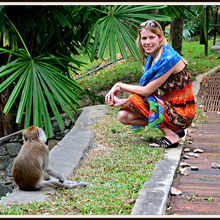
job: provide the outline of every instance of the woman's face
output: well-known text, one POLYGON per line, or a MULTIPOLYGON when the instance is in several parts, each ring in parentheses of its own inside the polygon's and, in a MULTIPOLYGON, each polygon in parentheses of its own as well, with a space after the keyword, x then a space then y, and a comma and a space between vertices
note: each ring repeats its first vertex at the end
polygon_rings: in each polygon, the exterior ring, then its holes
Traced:
POLYGON ((160 37, 157 35, 148 30, 144 29, 140 32, 141 42, 141 44, 146 53, 154 57, 155 57, 158 50, 160 46, 160 42, 162 41, 162 36, 160 37))

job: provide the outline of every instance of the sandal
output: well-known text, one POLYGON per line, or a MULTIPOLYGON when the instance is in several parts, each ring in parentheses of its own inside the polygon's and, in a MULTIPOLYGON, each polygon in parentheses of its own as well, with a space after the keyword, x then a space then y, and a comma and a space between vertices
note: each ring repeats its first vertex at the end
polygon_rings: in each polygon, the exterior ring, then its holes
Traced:
POLYGON ((183 130, 179 130, 181 131, 177 131, 176 133, 179 137, 180 138, 184 137, 185 135, 185 131, 183 130))
MULTIPOLYGON (((181 131, 177 131, 176 133, 179 137, 180 138, 184 137, 185 135, 185 131, 183 130, 179 130, 181 131)), ((160 142, 162 138, 161 139, 157 139, 153 140, 153 143, 158 144, 160 143, 158 142, 160 142)))
POLYGON ((162 147, 169 148, 173 148, 178 146, 179 142, 175 143, 173 143, 168 139, 166 137, 162 137, 161 139, 155 141, 153 144, 157 144, 160 146, 153 146, 149 145, 149 147, 162 147))

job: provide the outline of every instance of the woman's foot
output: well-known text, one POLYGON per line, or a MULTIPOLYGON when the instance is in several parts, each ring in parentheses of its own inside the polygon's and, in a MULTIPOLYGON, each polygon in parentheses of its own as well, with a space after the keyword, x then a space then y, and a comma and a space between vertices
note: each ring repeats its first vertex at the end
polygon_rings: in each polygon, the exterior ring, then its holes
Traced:
POLYGON ((185 135, 185 131, 183 130, 179 130, 181 131, 177 131, 176 133, 179 137, 180 138, 184 137, 185 135))
POLYGON ((160 130, 164 133, 164 137, 160 138, 162 139, 157 140, 153 143, 148 146, 152 147, 177 147, 179 142, 179 138, 180 139, 179 135, 174 132, 171 130, 167 128, 160 128, 160 130))
MULTIPOLYGON (((183 130, 179 130, 181 131, 177 131, 176 133, 179 137, 180 138, 184 137, 185 135, 185 131, 183 130)), ((161 139, 156 139, 152 142, 154 143, 158 143, 160 140, 161 139)))
POLYGON ((158 140, 154 143, 150 144, 149 147, 161 147, 170 148, 177 147, 179 143, 179 142, 172 143, 168 138, 164 137, 162 137, 162 138, 158 140))

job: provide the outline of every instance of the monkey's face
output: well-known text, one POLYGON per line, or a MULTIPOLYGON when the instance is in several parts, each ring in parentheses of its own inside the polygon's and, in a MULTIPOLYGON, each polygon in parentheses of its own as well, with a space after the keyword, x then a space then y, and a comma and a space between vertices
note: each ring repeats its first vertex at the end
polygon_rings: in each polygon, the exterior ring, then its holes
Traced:
POLYGON ((40 128, 39 128, 38 132, 38 136, 39 140, 40 140, 45 143, 46 143, 47 139, 47 138, 44 131, 40 128))

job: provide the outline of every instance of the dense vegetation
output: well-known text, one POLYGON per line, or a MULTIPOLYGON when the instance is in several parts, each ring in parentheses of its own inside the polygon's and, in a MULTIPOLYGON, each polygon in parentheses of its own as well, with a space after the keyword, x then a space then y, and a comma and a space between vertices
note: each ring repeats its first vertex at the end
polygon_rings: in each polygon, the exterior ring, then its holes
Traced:
MULTIPOLYGON (((0 87, 1 98, 0 111, 0 136, 6 135, 17 129, 25 128, 33 124, 44 128, 48 137, 52 136, 53 132, 50 117, 55 116, 61 131, 64 129, 63 123, 60 114, 65 112, 71 120, 73 116, 69 108, 77 111, 82 90, 71 78, 71 74, 75 74, 82 63, 73 56, 77 54, 79 46, 83 50, 83 54, 88 54, 91 61, 104 58, 107 50, 111 61, 115 61, 120 50, 120 56, 122 56, 128 60, 129 54, 137 60, 139 59, 137 48, 135 46, 136 30, 141 22, 151 18, 160 21, 174 48, 181 53, 182 41, 182 36, 189 38, 194 36, 200 32, 203 38, 200 42, 206 45, 208 40, 207 33, 213 33, 213 28, 209 29, 209 24, 215 23, 215 6, 153 5, 114 5, 110 6, 102 5, 86 6, 80 5, 76 6, 72 5, 50 6, 0 6, 0 55, 1 59, 0 78, 1 82, 0 87), (170 24, 170 31, 165 29, 170 24)), ((83 91, 89 93, 88 87, 83 91)), ((87 62, 83 64, 87 67, 87 62)))
MULTIPOLYGON (((69 190, 59 190, 57 193, 49 195, 49 200, 45 202, 36 202, 25 205, 20 205, 16 204, 7 206, 1 206, 0 210, 0 214, 9 215, 39 215, 37 214, 55 215, 129 215, 138 196, 138 192, 144 184, 150 177, 157 161, 164 158, 164 149, 152 148, 147 147, 149 142, 153 139, 161 137, 161 132, 156 129, 152 131, 145 130, 136 134, 131 134, 130 126, 124 126, 116 120, 117 109, 110 108, 105 117, 101 121, 94 124, 93 129, 95 136, 94 144, 96 147, 92 149, 87 153, 86 158, 81 164, 80 169, 78 169, 72 179, 78 181, 86 181, 92 183, 88 187, 69 190)), ((115 80, 121 77, 125 77, 123 72, 127 71, 134 72, 139 74, 142 70, 138 70, 138 61, 131 60, 116 65, 93 75, 82 78, 80 83, 85 86, 90 85, 91 90, 102 90, 101 87, 106 88, 112 85, 112 75, 108 76, 114 71, 115 80), (97 87, 98 82, 105 77, 109 79, 97 87)), ((209 57, 202 56, 203 46, 198 47, 198 40, 183 43, 183 52, 185 51, 185 58, 188 59, 190 71, 196 75, 198 73, 197 69, 203 73, 211 68, 216 66, 217 54, 211 53, 209 57), (192 50, 194 43, 197 47, 196 53, 192 50), (195 63, 190 65, 190 60, 194 60, 195 63), (203 69, 199 66, 203 64, 203 69)), ((136 82, 138 76, 126 78, 126 82, 131 83, 136 82)), ((198 108, 195 120, 200 120, 201 112, 198 108)))

